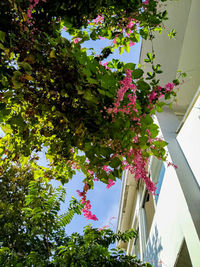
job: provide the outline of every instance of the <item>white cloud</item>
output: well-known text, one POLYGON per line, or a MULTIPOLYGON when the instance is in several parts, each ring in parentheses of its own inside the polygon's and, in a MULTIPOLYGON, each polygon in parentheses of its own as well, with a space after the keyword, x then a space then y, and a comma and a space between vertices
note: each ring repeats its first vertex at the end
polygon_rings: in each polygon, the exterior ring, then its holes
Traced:
POLYGON ((113 204, 109 210, 106 216, 103 218, 102 227, 106 225, 107 226, 113 230, 117 229, 116 228, 118 214, 119 204, 117 203, 113 203, 113 204))

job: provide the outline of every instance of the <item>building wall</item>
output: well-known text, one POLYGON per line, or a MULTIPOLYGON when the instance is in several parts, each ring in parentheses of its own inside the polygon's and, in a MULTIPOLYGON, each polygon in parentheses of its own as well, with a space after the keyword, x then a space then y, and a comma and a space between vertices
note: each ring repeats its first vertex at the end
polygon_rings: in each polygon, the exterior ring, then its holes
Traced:
POLYGON ((161 127, 164 138, 169 143, 168 148, 168 161, 176 164, 179 167, 176 169, 172 166, 168 167, 166 166, 163 181, 156 208, 156 211, 151 229, 150 236, 148 240, 144 259, 149 261, 158 266, 160 261, 160 266, 174 266, 179 251, 183 241, 185 239, 193 266, 198 267, 200 266, 200 257, 199 253, 200 249, 200 243, 199 239, 200 235, 200 193, 198 185, 194 176, 188 164, 176 139, 176 127, 179 122, 174 114, 169 111, 165 111, 159 118, 162 124, 161 127))

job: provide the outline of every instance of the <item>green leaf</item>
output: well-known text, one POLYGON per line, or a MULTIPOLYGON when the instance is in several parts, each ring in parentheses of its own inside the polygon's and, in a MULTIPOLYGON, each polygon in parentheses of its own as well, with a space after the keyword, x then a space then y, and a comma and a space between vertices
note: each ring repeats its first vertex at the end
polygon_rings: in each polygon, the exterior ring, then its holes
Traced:
POLYGON ((166 103, 162 102, 158 102, 156 106, 156 111, 158 112, 162 112, 162 109, 164 105, 165 107, 166 103))
POLYGON ((110 167, 115 168, 119 167, 121 165, 121 161, 116 157, 111 161, 110 166, 110 167))
POLYGON ((50 58, 56 58, 55 51, 53 48, 50 53, 50 58))
POLYGON ((104 90, 102 90, 98 88, 99 89, 97 89, 100 94, 105 95, 106 95, 106 91, 104 90))
POLYGON ((173 28, 168 35, 169 39, 171 39, 175 37, 176 36, 176 32, 173 28))
POLYGON ((142 69, 135 69, 132 73, 131 75, 133 79, 137 79, 141 78, 144 72, 142 69))
POLYGON ((135 70, 135 68, 136 64, 132 63, 126 63, 124 67, 125 70, 130 69, 131 70, 135 70))
POLYGON ((1 31, 0 32, 0 41, 3 43, 5 40, 5 32, 1 31))
POLYGON ((22 115, 17 115, 13 116, 11 119, 10 118, 8 122, 12 125, 16 125, 22 127, 26 126, 26 124, 21 116, 22 115))
POLYGON ((24 68, 25 71, 29 74, 31 74, 32 68, 30 64, 26 62, 20 62, 19 65, 20 67, 24 68))
POLYGON ((147 93, 148 94, 151 88, 150 85, 142 80, 138 80, 140 81, 137 81, 137 88, 144 92, 146 96, 147 93))
POLYGON ((146 126, 149 125, 153 125, 153 117, 152 119, 151 115, 146 115, 145 117, 141 118, 141 121, 142 125, 146 126))
POLYGON ((98 81, 92 78, 87 78, 88 82, 92 84, 98 84, 98 81))
POLYGON ((113 74, 112 73, 108 73, 102 76, 100 76, 101 83, 102 87, 103 87, 107 89, 112 93, 114 93, 116 89, 117 83, 117 82, 113 74))
POLYGON ((179 79, 175 79, 174 81, 173 79, 173 83, 176 85, 179 85, 180 84, 180 80, 179 79))
POLYGON ((6 108, 6 103, 1 102, 0 105, 0 111, 6 108))
POLYGON ((119 51, 120 55, 122 55, 124 51, 124 47, 119 47, 119 51))
POLYGON ((83 96, 86 100, 94 103, 97 103, 97 99, 92 93, 90 90, 86 90, 86 91, 83 96))
POLYGON ((149 33, 148 28, 143 28, 145 29, 140 29, 139 31, 142 38, 146 40, 147 40, 148 36, 149 33))
POLYGON ((130 47, 128 42, 126 42, 124 46, 125 50, 125 51, 129 53, 130 51, 130 47))

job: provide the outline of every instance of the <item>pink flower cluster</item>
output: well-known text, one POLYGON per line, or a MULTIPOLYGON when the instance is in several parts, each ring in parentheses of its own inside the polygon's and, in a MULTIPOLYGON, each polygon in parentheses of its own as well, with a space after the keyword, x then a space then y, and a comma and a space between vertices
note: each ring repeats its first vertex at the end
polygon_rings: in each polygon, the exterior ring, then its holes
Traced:
POLYGON ((129 43, 130 48, 131 47, 136 44, 134 43, 136 42, 131 41, 129 43))
POLYGON ((91 211, 91 207, 90 200, 86 200, 85 203, 83 211, 82 209, 84 217, 87 218, 88 221, 90 219, 95 221, 98 220, 96 216, 94 215, 96 214, 92 214, 91 211))
POLYGON ((115 183, 111 178, 110 180, 109 178, 108 183, 106 187, 106 189, 108 189, 116 184, 115 183))
POLYGON ((88 183, 85 183, 84 188, 82 192, 79 191, 81 190, 77 190, 77 192, 80 198, 81 197, 82 197, 81 204, 84 204, 84 208, 82 209, 84 217, 88 219, 86 220, 93 220, 97 221, 98 219, 95 214, 92 214, 91 209, 91 205, 90 200, 87 200, 86 198, 86 194, 89 189, 88 185, 86 184, 88 183))
POLYGON ((171 92, 174 88, 176 85, 173 83, 169 83, 165 85, 165 92, 171 92))
POLYGON ((76 38, 72 41, 76 44, 79 43, 81 40, 81 38, 76 38))
POLYGON ((131 18, 129 18, 129 22, 126 26, 126 28, 130 28, 129 29, 133 28, 134 25, 135 27, 135 20, 131 18))
MULTIPOLYGON (((114 185, 115 185, 115 183, 111 178, 110 180, 109 178, 108 183, 106 187, 106 189, 108 189, 114 185)), ((105 164, 102 168, 105 172, 109 174, 111 171, 111 169, 106 165, 105 164)))
MULTIPOLYGON (((137 180, 142 179, 146 186, 149 192, 155 193, 156 189, 156 188, 155 184, 151 181, 148 175, 147 166, 148 159, 147 159, 142 156, 142 152, 141 149, 131 149, 131 151, 129 151, 129 153, 131 152, 131 155, 133 155, 133 162, 134 163, 130 164, 125 160, 123 163, 124 167, 124 169, 128 169, 131 173, 132 174, 134 174, 134 178, 137 180)), ((130 154, 129 155, 130 157, 130 154)))
POLYGON ((70 160, 69 159, 66 163, 66 165, 70 166, 71 169, 80 169, 80 167, 78 163, 74 161, 70 160))
POLYGON ((152 90, 152 91, 148 96, 149 101, 151 104, 152 100, 158 100, 162 98, 164 96, 163 91, 166 93, 168 93, 172 91, 176 85, 173 83, 168 83, 168 85, 167 83, 163 89, 161 86, 156 86, 158 87, 153 89, 155 90, 152 90))
MULTIPOLYGON (((39 0, 28 0, 30 1, 30 5, 27 12, 28 17, 31 21, 33 19, 32 14, 33 9, 39 2, 39 0)), ((27 22, 32 26, 34 23, 33 21, 33 24, 29 21, 27 22)), ((46 0, 41 0, 44 2, 46 2, 46 0)))
POLYGON ((107 69, 111 69, 107 66, 108 62, 102 63, 100 60, 99 64, 103 66, 107 69))
POLYGON ((149 1, 151 0, 146 0, 142 3, 145 5, 149 5, 149 1))
POLYGON ((111 171, 107 165, 104 165, 102 168, 104 171, 109 173, 111 171))
MULTIPOLYGON (((136 20, 130 17, 128 19, 128 23, 123 29, 122 27, 121 33, 124 33, 122 34, 130 38, 130 34, 134 32, 132 31, 137 29, 137 27, 136 20)), ((134 44, 136 43, 131 40, 129 40, 129 47, 133 47, 131 46, 136 45, 134 44)), ((115 39, 120 35, 115 35, 117 36, 113 39, 112 43, 113 41, 113 44, 117 44, 117 40, 115 39)), ((124 46, 122 45, 121 45, 122 47, 124 46)))
POLYGON ((92 170, 88 170, 88 172, 89 176, 90 176, 94 175, 94 171, 92 170))
POLYGON ((133 111, 137 113, 137 109, 135 107, 136 99, 136 95, 135 93, 137 88, 135 84, 132 83, 132 80, 131 75, 132 71, 128 69, 127 71, 126 69, 126 74, 125 78, 121 81, 120 82, 121 86, 117 92, 117 96, 116 100, 114 104, 114 108, 108 108, 107 110, 108 114, 112 114, 111 113, 117 114, 118 112, 122 112, 128 115, 128 114, 132 114, 132 110, 133 111), (131 91, 128 95, 129 101, 130 101, 127 105, 127 106, 124 105, 121 107, 120 108, 122 100, 123 101, 125 93, 130 89, 131 91))
POLYGON ((92 21, 92 24, 93 22, 95 26, 98 25, 100 27, 103 22, 104 18, 104 16, 98 15, 97 18, 92 21))
MULTIPOLYGON (((123 168, 129 170, 134 176, 136 180, 142 179, 146 186, 149 192, 155 193, 156 189, 155 184, 151 180, 148 175, 147 166, 148 162, 148 158, 143 156, 143 149, 139 148, 139 138, 141 137, 141 122, 140 121, 142 116, 145 117, 146 113, 140 114, 136 108, 136 103, 137 99, 136 92, 137 88, 132 79, 131 75, 132 71, 130 70, 126 70, 126 74, 124 78, 120 83, 120 87, 117 92, 117 96, 114 103, 113 102, 114 107, 104 108, 108 114, 111 114, 114 123, 117 118, 121 112, 125 114, 127 119, 133 121, 134 125, 128 129, 136 133, 132 141, 132 147, 126 150, 119 148, 114 148, 116 152, 116 156, 126 158, 123 162, 123 168), (125 94, 128 98, 128 102, 124 106, 124 102, 125 94)), ((147 107, 149 110, 148 114, 150 114, 156 102, 166 94, 172 91, 176 85, 173 83, 167 83, 164 87, 158 86, 152 90, 152 92, 147 96, 149 101, 147 107)), ((150 130, 147 127, 146 134, 142 133, 148 136, 148 149, 157 149, 157 151, 162 159, 162 155, 160 154, 160 150, 155 147, 154 141, 163 141, 158 138, 152 138, 150 130)), ((113 182, 112 179, 107 187, 108 189, 113 182)), ((106 170, 107 166, 104 166, 105 170, 106 170)))
POLYGON ((173 164, 175 163, 168 162, 167 167, 171 166, 175 168, 176 170, 178 168, 177 165, 173 164))

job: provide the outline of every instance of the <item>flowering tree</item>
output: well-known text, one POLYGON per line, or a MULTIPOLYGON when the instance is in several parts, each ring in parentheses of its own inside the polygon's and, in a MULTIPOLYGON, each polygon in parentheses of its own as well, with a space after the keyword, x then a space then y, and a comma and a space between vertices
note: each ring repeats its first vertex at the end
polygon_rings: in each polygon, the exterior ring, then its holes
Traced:
POLYGON ((112 0, 103 1, 86 1, 20 0, 1 1, 0 6, 1 13, 0 20, 0 46, 1 54, 0 77, 0 114, 1 126, 6 134, 0 141, 0 152, 4 162, 19 162, 23 165, 29 161, 34 169, 35 180, 40 177, 59 180, 64 184, 74 175, 76 170, 81 170, 85 175, 83 192, 79 192, 84 206, 84 215, 89 219, 98 219, 91 212, 90 202, 86 198, 87 191, 92 188, 95 180, 101 180, 109 187, 113 185, 116 178, 121 178, 123 169, 128 169, 135 175, 135 179, 142 179, 150 192, 155 192, 155 186, 149 179, 146 166, 151 155, 155 156, 161 160, 165 160, 166 156, 165 149, 166 143, 158 137, 158 126, 154 123, 153 116, 156 111, 161 111, 166 99, 176 96, 175 89, 179 83, 178 79, 165 85, 160 85, 157 76, 162 72, 160 65, 154 63, 155 53, 148 53, 145 62, 152 65, 152 71, 145 76, 143 70, 132 63, 125 64, 116 60, 105 63, 101 62, 117 49, 122 53, 139 41, 139 35, 145 39, 154 39, 154 31, 162 31, 162 22, 167 19, 167 11, 160 11, 159 7, 164 0, 159 1, 149 0, 116 1, 112 0), (104 38, 111 40, 111 45, 103 49, 100 55, 90 54, 80 45, 88 40, 96 40, 104 38), (37 165, 38 153, 43 147, 47 147, 46 157, 49 162, 48 169, 37 165), (62 37, 62 31, 66 31, 71 36, 69 39, 62 37))

